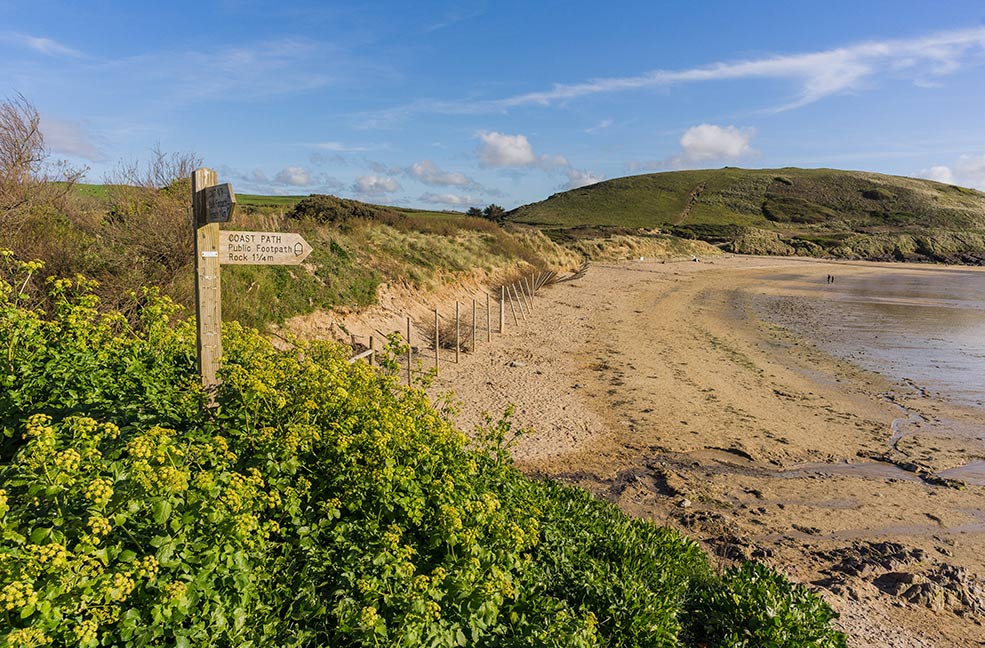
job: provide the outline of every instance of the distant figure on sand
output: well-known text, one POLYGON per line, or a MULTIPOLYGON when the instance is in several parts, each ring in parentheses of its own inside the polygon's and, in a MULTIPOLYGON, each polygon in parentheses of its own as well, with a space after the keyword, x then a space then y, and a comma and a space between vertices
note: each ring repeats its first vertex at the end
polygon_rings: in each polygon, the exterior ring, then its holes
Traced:
POLYGON ((833 284, 834 282, 834 276, 829 274, 828 276, 827 274, 827 283, 829 284, 833 284))

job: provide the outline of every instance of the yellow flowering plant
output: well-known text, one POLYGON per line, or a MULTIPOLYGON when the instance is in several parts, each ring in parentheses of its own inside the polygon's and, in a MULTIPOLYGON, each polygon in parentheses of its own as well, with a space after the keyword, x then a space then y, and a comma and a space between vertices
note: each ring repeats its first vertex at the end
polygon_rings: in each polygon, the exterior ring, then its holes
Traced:
POLYGON ((280 351, 258 332, 230 322, 223 330, 224 358, 218 389, 207 399, 198 386, 193 330, 169 301, 147 291, 129 316, 101 309, 84 278, 52 279, 44 292, 16 288, 39 279, 42 268, 0 254, 0 647, 13 646, 436 646, 677 646, 711 618, 727 620, 740 635, 762 599, 793 610, 773 636, 756 635, 762 645, 840 647, 845 639, 830 628, 831 608, 775 575, 750 586, 746 571, 730 577, 739 603, 692 595, 722 586, 696 544, 673 531, 635 520, 578 489, 522 477, 509 460, 513 431, 507 416, 465 436, 418 389, 401 387, 393 373, 347 362, 346 349, 327 342, 299 343, 280 351))

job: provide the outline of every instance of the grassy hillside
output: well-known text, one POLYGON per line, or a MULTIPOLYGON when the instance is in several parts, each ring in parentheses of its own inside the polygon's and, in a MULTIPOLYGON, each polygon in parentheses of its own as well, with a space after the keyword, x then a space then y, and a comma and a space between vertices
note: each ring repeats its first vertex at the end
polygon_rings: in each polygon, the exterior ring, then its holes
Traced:
MULTIPOLYGON (((224 229, 299 232, 313 246, 313 253, 302 266, 228 266, 223 269, 223 293, 244 298, 223 300, 223 318, 258 327, 317 310, 342 306, 359 308, 376 302, 378 289, 384 283, 406 285, 427 291, 475 273, 503 277, 529 267, 561 269, 578 266, 577 254, 562 249, 535 230, 507 231, 492 221, 467 217, 459 212, 439 212, 373 205, 329 196, 265 196, 239 195, 237 211, 224 229)), ((39 259, 45 262, 44 274, 63 278, 79 274, 99 281, 97 292, 105 306, 131 312, 140 304, 143 288, 156 288, 193 312, 192 240, 189 181, 183 178, 162 189, 122 185, 60 185, 59 199, 0 214, 0 239, 22 260, 39 259)))
POLYGON ((926 180, 863 172, 796 168, 749 170, 728 167, 724 169, 668 172, 620 178, 554 195, 543 201, 521 207, 507 214, 508 220, 553 230, 557 239, 586 228, 657 228, 683 237, 707 240, 735 252, 948 261, 979 263, 985 261, 985 193, 926 180))

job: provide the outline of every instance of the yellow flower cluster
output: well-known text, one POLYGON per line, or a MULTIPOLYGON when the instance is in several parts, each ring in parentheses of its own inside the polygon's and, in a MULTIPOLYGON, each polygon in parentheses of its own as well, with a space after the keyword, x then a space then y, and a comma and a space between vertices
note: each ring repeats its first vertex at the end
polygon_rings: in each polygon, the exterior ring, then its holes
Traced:
POLYGON ((109 520, 105 517, 100 515, 92 515, 88 520, 87 524, 94 536, 107 536, 112 530, 109 520))
POLYGON ((32 583, 24 581, 15 581, 8 584, 0 593, 0 606, 6 611, 14 611, 37 603, 37 595, 33 588, 32 583))
POLYGON ((134 588, 135 584, 134 580, 129 572, 118 572, 113 574, 112 580, 108 592, 109 596, 112 600, 121 601, 127 598, 134 588))
POLYGON ((34 556, 39 566, 56 569, 60 569, 66 567, 68 563, 68 553, 65 547, 58 543, 43 545, 27 545, 28 552, 34 556))
POLYGON ((181 581, 173 581, 164 586, 164 590, 167 595, 167 598, 171 600, 178 600, 184 597, 187 592, 187 586, 185 582, 181 581))
POLYGON ((436 620, 440 618, 441 614, 441 607, 437 602, 433 601, 427 601, 425 605, 427 615, 431 618, 436 620))
POLYGON ((135 576, 142 578, 145 578, 152 581, 156 578, 159 571, 159 563, 154 555, 149 555, 136 562, 135 576))
POLYGON ((306 453, 311 451, 314 446, 321 438, 321 433, 318 427, 311 425, 296 424, 289 426, 283 441, 289 453, 306 453))
POLYGON ((230 451, 227 440, 221 436, 214 436, 213 441, 216 447, 226 460, 231 461, 236 461, 236 454, 230 451))
POLYGON ((52 417, 42 414, 35 414, 28 418, 24 438, 28 441, 22 460, 29 467, 36 470, 44 468, 55 451, 56 438, 54 428, 50 425, 52 417))
POLYGON ((156 444, 153 439, 146 435, 141 435, 130 441, 127 445, 127 449, 130 455, 135 459, 150 459, 156 451, 156 444))
POLYGON ((368 606, 363 608, 360 614, 360 622, 366 627, 373 627, 379 617, 376 607, 368 606))
POLYGON ((104 571, 102 563, 93 556, 84 554, 78 556, 77 560, 73 561, 73 567, 80 577, 87 579, 94 579, 101 575, 104 571))
POLYGON ((77 470, 81 462, 81 455, 75 450, 71 448, 60 452, 55 455, 55 465, 64 472, 73 472, 77 470))
POLYGON ((114 491, 111 483, 108 479, 102 478, 97 478, 85 486, 84 493, 85 497, 94 503, 98 507, 102 507, 106 505, 112 497, 114 491))
POLYGON ((0 637, 4 646, 15 646, 19 648, 38 648, 42 646, 49 645, 50 641, 43 631, 37 628, 31 627, 12 631, 5 637, 0 637))
POLYGON ((87 619, 75 625, 73 631, 78 642, 82 645, 88 645, 94 643, 96 640, 98 629, 98 622, 93 619, 87 619))

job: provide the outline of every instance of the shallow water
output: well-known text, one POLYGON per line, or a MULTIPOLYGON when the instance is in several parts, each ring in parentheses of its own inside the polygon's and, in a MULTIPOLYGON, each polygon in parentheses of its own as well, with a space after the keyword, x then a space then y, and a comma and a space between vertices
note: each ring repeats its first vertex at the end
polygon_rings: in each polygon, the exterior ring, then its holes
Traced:
MULTIPOLYGON (((825 352, 877 373, 924 395, 983 412, 976 420, 985 422, 985 272, 956 269, 873 268, 841 275, 837 266, 807 272, 791 272, 762 275, 767 291, 755 298, 762 316, 815 343, 825 352), (827 273, 834 273, 835 282, 828 284, 827 273)), ((927 420, 900 407, 900 417, 893 422, 889 442, 914 432, 962 439, 968 451, 981 456, 985 435, 985 425, 944 420, 927 420)), ((985 485, 985 461, 971 461, 968 465, 942 472, 942 476, 985 485)), ((853 464, 846 472, 872 470, 864 464, 853 464)))
POLYGON ((764 275, 764 280, 775 294, 769 296, 771 319, 818 343, 826 352, 849 359, 855 364, 902 382, 907 382, 951 402, 979 407, 985 406, 985 272, 966 270, 875 269, 859 274, 839 275, 834 267, 835 282, 829 285, 823 272, 764 275))

